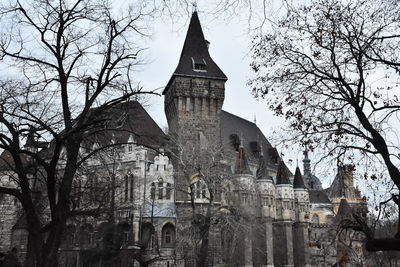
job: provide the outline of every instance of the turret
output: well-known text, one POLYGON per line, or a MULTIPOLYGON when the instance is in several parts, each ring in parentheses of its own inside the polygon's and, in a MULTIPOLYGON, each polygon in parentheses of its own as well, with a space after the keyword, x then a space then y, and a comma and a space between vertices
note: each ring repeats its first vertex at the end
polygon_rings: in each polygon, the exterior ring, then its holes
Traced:
POLYGON ((309 195, 304 183, 299 167, 297 167, 295 173, 293 184, 294 195, 295 201, 295 207, 296 221, 302 222, 306 222, 307 220, 308 209, 309 203, 309 195))
POLYGON ((293 185, 290 183, 287 171, 287 167, 282 160, 279 164, 276 179, 276 199, 277 203, 276 207, 277 215, 277 219, 289 220, 293 219, 294 203, 294 196, 293 185))
POLYGON ((256 186, 258 193, 260 197, 261 205, 261 213, 262 217, 268 217, 275 218, 275 187, 273 181, 269 175, 268 170, 266 164, 266 160, 263 153, 263 148, 261 147, 260 157, 257 168, 256 177, 256 186))
POLYGON ((235 165, 235 170, 232 179, 234 183, 235 193, 236 191, 237 198, 242 205, 249 207, 252 202, 255 193, 254 178, 249 168, 248 163, 243 144, 243 139, 241 138, 238 154, 235 165))

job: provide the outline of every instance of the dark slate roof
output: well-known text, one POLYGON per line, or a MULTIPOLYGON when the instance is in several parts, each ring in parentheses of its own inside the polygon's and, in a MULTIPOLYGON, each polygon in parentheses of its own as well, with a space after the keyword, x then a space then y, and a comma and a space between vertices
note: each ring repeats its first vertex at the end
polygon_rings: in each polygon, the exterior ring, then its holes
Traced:
POLYGON ((227 80, 226 76, 213 60, 209 54, 207 42, 204 36, 198 16, 197 12, 193 12, 191 19, 184 44, 181 55, 178 65, 171 78, 163 93, 164 95, 168 89, 173 77, 176 76, 181 76, 202 77, 207 78, 227 80), (195 70, 194 71, 193 66, 194 62, 205 63, 205 68, 203 71, 195 70))
POLYGON ((287 173, 287 168, 284 162, 283 161, 279 161, 281 162, 279 163, 276 178, 276 184, 291 184, 287 173))
POLYGON ((327 204, 331 204, 331 202, 328 197, 326 193, 322 190, 309 190, 308 193, 309 193, 310 203, 316 203, 327 204))
POLYGON ((304 182, 300 171, 299 167, 297 167, 295 173, 294 177, 293 186, 295 188, 305 188, 304 182))
POLYGON ((336 224, 340 224, 343 220, 352 220, 354 219, 352 214, 353 214, 352 208, 351 208, 349 204, 345 198, 342 198, 340 203, 339 206, 338 211, 334 219, 334 223, 336 224))
MULTIPOLYGON (((221 135, 224 151, 226 155, 234 160, 236 160, 240 144, 240 138, 243 138, 243 146, 247 161, 249 164, 260 165, 260 156, 263 155, 263 158, 264 174, 268 174, 268 170, 277 170, 279 158, 279 155, 277 151, 269 142, 262 132, 255 123, 249 121, 225 111, 221 111, 220 117, 221 135)), ((289 169, 286 167, 287 174, 292 175, 289 169)))
POLYGON ((175 203, 171 202, 165 203, 154 203, 146 202, 144 206, 143 207, 143 217, 159 217, 172 218, 176 218, 176 208, 175 203))
MULTIPOLYGON (((138 101, 128 101, 126 102, 120 103, 106 110, 100 110, 96 108, 92 109, 89 121, 93 121, 93 127, 85 133, 84 141, 82 143, 82 147, 91 150, 95 144, 101 147, 109 145, 113 142, 117 144, 126 144, 132 135, 137 144, 157 149, 164 146, 166 144, 167 138, 163 131, 159 127, 138 101)), ((41 154, 43 158, 50 157, 55 145, 51 143, 50 147, 42 151, 41 154)))
POLYGON ((96 114, 94 118, 103 119, 105 123, 104 130, 93 136, 88 137, 87 140, 93 140, 94 136, 96 142, 97 142, 101 145, 109 144, 111 140, 117 143, 122 143, 127 142, 130 136, 133 135, 136 142, 141 145, 158 148, 164 144, 166 140, 166 136, 140 103, 136 101, 129 101, 127 102, 121 103, 100 114, 96 114))
POLYGON ((256 174, 256 178, 259 179, 270 179, 269 173, 265 162, 266 161, 264 157, 262 151, 262 147, 261 150, 261 154, 258 163, 256 174))

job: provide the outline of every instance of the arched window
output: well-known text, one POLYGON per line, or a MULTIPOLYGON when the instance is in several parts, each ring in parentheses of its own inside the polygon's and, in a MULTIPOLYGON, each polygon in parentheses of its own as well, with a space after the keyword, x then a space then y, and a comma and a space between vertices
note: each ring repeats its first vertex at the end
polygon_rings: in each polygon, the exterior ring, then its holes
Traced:
POLYGON ((129 192, 130 196, 130 201, 134 201, 134 178, 133 174, 129 172, 128 177, 129 175, 130 188, 129 192))
POLYGON ((155 198, 156 189, 155 187, 155 183, 153 183, 155 182, 151 183, 150 194, 151 200, 154 200, 155 198))
POLYGON ((319 224, 320 223, 319 218, 320 217, 316 214, 314 214, 312 218, 312 223, 319 224))
POLYGON ((154 235, 155 231, 153 225, 150 223, 145 223, 142 225, 141 236, 141 241, 144 247, 150 249, 155 247, 155 240, 154 235))
POLYGON ((158 199, 163 199, 163 181, 159 181, 161 182, 158 182, 158 199))
POLYGON ((65 243, 66 247, 73 247, 75 245, 76 241, 76 229, 74 225, 69 225, 66 227, 65 236, 65 243))
POLYGON ((82 246, 87 247, 92 246, 93 244, 94 239, 93 236, 93 229, 92 225, 88 224, 86 224, 81 227, 80 239, 82 246))
POLYGON ((171 198, 171 192, 172 190, 171 185, 172 184, 168 183, 166 185, 166 191, 165 198, 168 200, 172 199, 171 198))
POLYGON ((132 235, 131 226, 127 223, 119 223, 117 228, 118 240, 119 238, 120 245, 129 245, 132 239, 132 235))
POLYGON ((128 201, 129 193, 129 180, 128 175, 125 175, 124 178, 124 192, 125 190, 124 197, 125 195, 124 199, 126 203, 128 201))
POLYGON ((165 225, 162 230, 162 247, 168 248, 173 247, 174 247, 175 243, 175 229, 173 225, 169 223, 165 225))
POLYGON ((201 197, 204 199, 206 199, 206 186, 204 183, 202 186, 201 193, 201 197))
POLYGON ((196 198, 199 199, 200 199, 201 195, 201 184, 200 180, 198 181, 197 182, 195 187, 196 189, 196 198))

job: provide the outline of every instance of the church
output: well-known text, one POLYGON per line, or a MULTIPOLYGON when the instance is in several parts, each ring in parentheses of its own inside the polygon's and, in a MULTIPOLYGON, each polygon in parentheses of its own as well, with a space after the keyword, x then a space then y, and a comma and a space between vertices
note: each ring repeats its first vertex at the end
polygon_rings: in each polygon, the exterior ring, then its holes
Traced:
MULTIPOLYGON (((304 152, 303 175, 297 166, 294 176, 271 143, 267 139, 256 124, 223 110, 226 76, 210 55, 197 12, 193 12, 178 64, 163 92, 165 113, 168 121, 168 133, 164 133, 138 102, 129 100, 106 113, 108 133, 94 136, 82 144, 81 153, 87 154, 97 147, 113 143, 121 144, 88 160, 74 183, 72 203, 78 214, 69 220, 59 255, 59 265, 63 267, 94 266, 190 266, 328 266, 340 262, 359 264, 364 262, 363 237, 355 232, 338 238, 337 229, 341 219, 356 211, 366 216, 366 203, 354 186, 351 165, 341 166, 330 188, 323 190, 320 180, 312 174, 308 151, 304 152)), ((22 261, 27 238, 25 215, 15 200, 10 196, 0 195, 0 251, 6 251, 13 247, 18 249, 22 261)), ((6 151, 1 154, 0 169, 3 174, 10 172, 10 159, 6 151)), ((47 147, 40 147, 32 137, 26 145, 29 149, 41 149, 45 152, 47 147)), ((47 210, 45 205, 41 205, 44 222, 47 210)))

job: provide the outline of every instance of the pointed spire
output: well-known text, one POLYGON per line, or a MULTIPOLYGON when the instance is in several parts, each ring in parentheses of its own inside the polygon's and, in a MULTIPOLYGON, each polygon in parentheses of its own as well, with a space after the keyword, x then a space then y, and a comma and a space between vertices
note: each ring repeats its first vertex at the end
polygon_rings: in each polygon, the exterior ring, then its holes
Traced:
POLYGON ((270 178, 267 167, 266 162, 264 156, 262 143, 260 146, 260 155, 257 168, 256 174, 256 178, 259 179, 270 179, 270 178))
POLYGON ((283 161, 280 161, 278 167, 276 179, 276 184, 290 184, 290 182, 287 174, 286 167, 286 166, 283 161))
POLYGON ((243 144, 243 140, 242 135, 240 141, 238 157, 236 163, 235 174, 251 174, 248 164, 243 144))
POLYGON ((293 187, 296 188, 304 188, 305 190, 305 186, 304 181, 301 174, 299 167, 296 167, 296 169, 293 183, 293 187))
POLYGON ((25 147, 33 147, 35 143, 35 141, 34 130, 32 126, 30 126, 28 136, 27 134, 27 138, 26 142, 25 147))
POLYGON ((304 176, 307 177, 309 177, 311 175, 311 171, 310 160, 308 156, 308 149, 306 148, 304 152, 303 167, 304 176))
POLYGON ((342 198, 336 215, 334 219, 334 223, 336 224, 340 224, 342 221, 347 220, 354 220, 352 208, 350 206, 348 202, 345 198, 342 198))
MULTIPOLYGON (((208 46, 208 41, 205 39, 198 16, 197 11, 193 12, 189 26, 179 62, 173 76, 200 77, 224 80, 227 80, 227 77, 212 59, 209 53, 208 46)), ((164 95, 172 82, 172 77, 163 93, 164 95)))

